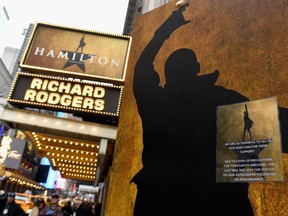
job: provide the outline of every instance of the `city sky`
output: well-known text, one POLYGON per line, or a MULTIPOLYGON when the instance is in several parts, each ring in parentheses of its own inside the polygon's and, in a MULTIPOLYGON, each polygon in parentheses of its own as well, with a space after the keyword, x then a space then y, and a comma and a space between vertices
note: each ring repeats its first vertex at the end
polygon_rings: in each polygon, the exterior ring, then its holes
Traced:
POLYGON ((30 23, 41 22, 63 26, 72 27, 109 33, 122 34, 129 0, 82 0, 78 1, 64 0, 51 0, 47 1, 31 0, 20 1, 18 0, 2 0, 8 12, 10 19, 8 27, 9 31, 5 42, 6 46, 17 48, 21 47, 24 37, 23 33, 24 29, 28 27, 30 23))

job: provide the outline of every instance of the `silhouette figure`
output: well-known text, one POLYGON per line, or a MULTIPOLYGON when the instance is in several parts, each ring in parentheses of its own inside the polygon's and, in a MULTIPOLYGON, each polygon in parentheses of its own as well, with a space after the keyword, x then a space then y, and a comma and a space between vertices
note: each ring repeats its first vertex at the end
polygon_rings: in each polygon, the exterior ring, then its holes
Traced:
POLYGON ((244 142, 245 141, 245 137, 246 131, 248 131, 250 139, 250 141, 252 140, 252 136, 251 132, 250 128, 251 129, 254 122, 249 118, 249 114, 248 111, 247 106, 245 103, 244 119, 244 128, 242 141, 244 142))
POLYGON ((216 183, 216 106, 247 101, 248 99, 235 91, 214 85, 219 75, 217 70, 210 74, 200 75, 200 65, 193 49, 181 48, 173 52, 168 58, 165 64, 165 75, 166 83, 164 87, 159 86, 159 76, 153 66, 154 60, 162 45, 174 31, 190 22, 183 17, 183 12, 189 4, 185 4, 173 12, 155 33, 153 37, 144 49, 135 66, 133 88, 139 114, 142 120, 143 136, 142 169, 130 180, 137 185, 137 195, 134 208, 134 216, 185 215, 190 215, 195 211, 206 212, 207 207, 213 206, 212 213, 224 216, 250 216, 254 214, 248 198, 248 184, 244 183, 233 184, 229 183, 216 183))
POLYGON ((79 44, 76 50, 77 53, 80 48, 80 53, 84 52, 83 51, 83 49, 86 44, 84 41, 84 34, 80 40, 79 44))

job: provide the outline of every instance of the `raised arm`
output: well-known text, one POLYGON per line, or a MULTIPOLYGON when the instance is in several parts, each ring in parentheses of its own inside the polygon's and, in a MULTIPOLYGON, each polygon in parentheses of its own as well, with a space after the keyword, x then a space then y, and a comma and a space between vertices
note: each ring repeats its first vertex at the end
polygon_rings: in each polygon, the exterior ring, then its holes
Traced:
POLYGON ((179 9, 172 12, 172 13, 165 21, 156 31, 153 37, 143 51, 136 64, 134 74, 134 92, 136 99, 142 95, 143 93, 147 94, 147 92, 143 91, 143 88, 150 89, 158 86, 160 81, 158 73, 155 71, 153 63, 156 56, 166 39, 168 39, 171 34, 177 29, 182 26, 190 22, 190 21, 185 20, 183 16, 183 12, 190 3, 187 3, 179 8, 179 9))

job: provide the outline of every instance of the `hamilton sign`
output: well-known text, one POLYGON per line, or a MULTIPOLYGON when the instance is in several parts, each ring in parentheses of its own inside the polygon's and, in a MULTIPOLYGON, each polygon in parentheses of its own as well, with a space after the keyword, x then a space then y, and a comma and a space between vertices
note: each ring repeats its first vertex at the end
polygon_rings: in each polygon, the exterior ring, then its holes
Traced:
POLYGON ((118 84, 123 84, 125 77, 132 37, 128 36, 104 33, 60 26, 42 23, 36 23, 24 54, 19 66, 24 70, 22 71, 29 70, 30 72, 41 73, 47 73, 61 75, 66 77, 77 76, 85 79, 108 82, 118 84))
POLYGON ((46 109, 59 110, 69 112, 82 112, 100 114, 111 116, 118 116, 119 114, 120 104, 122 96, 123 86, 119 86, 92 81, 82 81, 66 78, 53 77, 45 75, 18 72, 16 76, 7 101, 12 104, 16 104, 19 106, 27 106, 46 109))

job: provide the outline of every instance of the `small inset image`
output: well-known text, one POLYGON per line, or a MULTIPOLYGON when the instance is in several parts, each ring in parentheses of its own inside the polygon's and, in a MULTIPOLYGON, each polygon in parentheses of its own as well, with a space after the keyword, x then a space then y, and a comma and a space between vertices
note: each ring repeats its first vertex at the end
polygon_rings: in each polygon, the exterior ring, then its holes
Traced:
POLYGON ((247 182, 276 181, 284 181, 281 141, 278 113, 277 101, 275 97, 271 98, 224 106, 217 107, 217 153, 216 182, 238 182, 236 183, 247 182))

